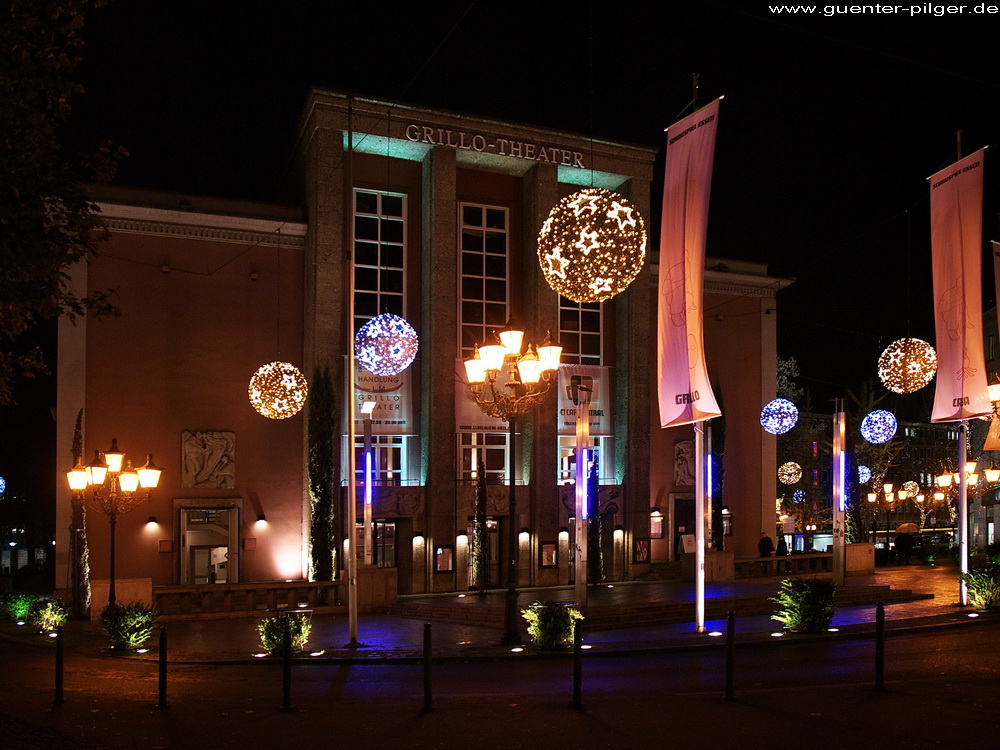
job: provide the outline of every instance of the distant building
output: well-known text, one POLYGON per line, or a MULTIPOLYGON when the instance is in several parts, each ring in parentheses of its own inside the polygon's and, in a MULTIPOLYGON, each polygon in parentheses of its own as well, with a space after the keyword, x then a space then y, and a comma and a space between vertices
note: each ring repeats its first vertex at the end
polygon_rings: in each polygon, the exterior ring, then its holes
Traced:
MULTIPOLYGON (((378 459, 375 498, 375 565, 396 568, 399 593, 468 590, 473 467, 487 472, 491 584, 501 585, 507 535, 519 534, 519 585, 549 585, 571 581, 573 495, 567 486, 575 437, 559 417, 568 396, 554 391, 509 445, 505 424, 484 417, 468 397, 456 369, 492 331, 513 318, 537 344, 549 329, 564 347, 563 362, 594 377, 603 413, 595 434, 606 579, 634 579, 675 554, 678 533, 693 531, 693 468, 687 450, 691 428, 659 430, 655 392, 656 254, 627 292, 605 303, 576 304, 550 291, 539 270, 535 246, 538 229, 556 201, 586 185, 621 192, 641 212, 655 238, 649 194, 656 150, 471 116, 313 90, 302 119, 285 206, 113 188, 96 197, 111 231, 98 256, 75 272, 80 289, 116 289, 122 317, 60 324, 57 464, 66 464, 76 413, 85 408, 85 462, 114 439, 137 464, 150 452, 165 470, 153 500, 119 519, 117 577, 150 577, 156 586, 307 578, 310 506, 306 476, 306 410, 283 421, 263 418, 248 403, 247 384, 258 367, 272 361, 292 362, 311 382, 316 367, 330 366, 338 399, 344 399, 347 330, 386 310, 406 317, 421 337, 415 364, 391 382, 360 371, 353 397, 379 399, 373 434, 378 459), (509 528, 506 484, 509 451, 515 452, 518 520, 509 528), (348 296, 353 273, 355 320, 348 320, 348 296)), ((725 500, 735 521, 728 543, 737 555, 754 555, 761 530, 773 530, 775 441, 757 423, 761 406, 774 397, 776 291, 790 282, 769 277, 763 264, 709 259, 706 277, 705 330, 708 364, 726 420, 715 445, 724 446, 725 500)), ((88 525, 93 578, 107 578, 107 524, 92 512, 88 525)), ((57 587, 66 581, 69 499, 62 491, 57 527, 57 587)))

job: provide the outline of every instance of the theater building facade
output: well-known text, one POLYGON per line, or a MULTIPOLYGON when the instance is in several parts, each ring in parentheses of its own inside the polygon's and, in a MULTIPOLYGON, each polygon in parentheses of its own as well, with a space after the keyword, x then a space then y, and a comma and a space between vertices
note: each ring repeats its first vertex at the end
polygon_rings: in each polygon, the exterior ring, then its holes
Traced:
MULTIPOLYGON (((376 400, 370 434, 375 449, 372 566, 395 569, 398 594, 468 590, 474 477, 479 470, 487 476, 487 570, 491 585, 502 586, 509 535, 517 534, 520 586, 565 584, 572 581, 574 410, 567 386, 575 375, 594 384, 590 435, 599 487, 602 575, 606 581, 638 579, 680 554, 680 535, 691 528, 694 490, 690 427, 660 430, 656 404, 656 252, 627 291, 607 302, 582 304, 558 296, 544 281, 535 252, 539 227, 557 201, 585 186, 605 187, 628 198, 656 237, 649 196, 656 150, 462 114, 386 103, 315 89, 304 109, 284 203, 267 204, 109 187, 95 196, 110 229, 97 257, 73 272, 79 290, 115 289, 121 316, 60 324, 57 465, 69 468, 75 420, 83 409, 84 462, 114 439, 137 466, 151 453, 164 472, 153 497, 117 520, 117 577, 151 579, 154 586, 298 580, 309 577, 308 408, 287 419, 263 418, 248 402, 247 385, 257 368, 274 360, 292 363, 311 383, 318 368, 330 367, 336 399, 376 400), (460 362, 510 319, 537 345, 549 331, 563 346, 563 364, 544 405, 520 422, 512 442, 505 423, 486 416, 469 396, 460 362), (384 311, 405 317, 420 337, 414 364, 395 377, 346 370, 347 343, 361 324, 384 311), (511 451, 517 489, 516 522, 507 519, 511 451)), ((759 429, 760 407, 774 397, 775 293, 785 282, 769 277, 763 264, 708 259, 706 272, 705 327, 708 366, 724 415, 724 498, 733 521, 727 545, 738 556, 754 554, 761 530, 774 530, 774 438, 759 429)), ((57 588, 65 585, 69 570, 70 496, 60 472, 57 529, 57 588)), ((108 523, 91 511, 87 528, 93 579, 107 578, 108 523)), ((342 537, 348 491, 346 461, 340 461, 344 489, 337 515, 342 537)), ((347 430, 343 421, 340 457, 346 456, 347 430)), ((356 450, 364 432, 358 420, 356 450)))

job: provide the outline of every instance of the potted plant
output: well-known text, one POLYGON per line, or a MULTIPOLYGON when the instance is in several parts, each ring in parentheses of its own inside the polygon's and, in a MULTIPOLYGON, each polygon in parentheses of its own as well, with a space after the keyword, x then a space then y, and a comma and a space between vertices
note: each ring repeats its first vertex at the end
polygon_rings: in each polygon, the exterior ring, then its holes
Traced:
POLYGON ((533 643, 540 648, 545 650, 565 648, 573 644, 574 621, 583 619, 583 615, 575 608, 566 603, 556 602, 535 602, 526 609, 522 610, 521 614, 529 624, 528 631, 533 643))
POLYGON ((834 598, 836 587, 832 581, 824 579, 785 578, 780 584, 777 596, 773 599, 779 606, 772 618, 784 624, 785 629, 794 632, 813 633, 820 632, 829 627, 835 612, 834 598))

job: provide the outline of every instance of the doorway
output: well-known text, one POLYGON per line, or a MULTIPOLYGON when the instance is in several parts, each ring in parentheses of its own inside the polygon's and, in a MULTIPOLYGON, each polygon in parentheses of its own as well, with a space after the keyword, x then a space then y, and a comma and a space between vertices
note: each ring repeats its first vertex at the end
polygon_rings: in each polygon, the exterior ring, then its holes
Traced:
POLYGON ((238 550, 238 509, 233 507, 211 508, 180 508, 181 562, 181 583, 192 585, 233 583, 239 581, 238 550))

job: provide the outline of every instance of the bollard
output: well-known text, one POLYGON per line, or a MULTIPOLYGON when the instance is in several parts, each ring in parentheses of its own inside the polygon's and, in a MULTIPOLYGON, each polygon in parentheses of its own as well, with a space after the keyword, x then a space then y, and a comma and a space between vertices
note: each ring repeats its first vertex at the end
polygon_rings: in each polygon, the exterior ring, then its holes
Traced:
POLYGON ((571 707, 577 710, 582 710, 584 707, 582 703, 582 626, 579 620, 574 620, 573 661, 573 694, 571 707))
POLYGON ((156 705, 156 709, 163 709, 167 708, 167 656, 168 652, 167 631, 166 627, 161 626, 159 633, 159 641, 158 664, 159 668, 158 679, 158 701, 156 705))
POLYGON ((290 622, 286 620, 283 632, 282 650, 283 670, 283 698, 282 711, 291 711, 291 643, 290 622))
POLYGON ((423 632, 423 674, 424 700, 422 712, 429 712, 433 711, 432 700, 432 683, 431 666, 432 640, 431 625, 425 622, 423 632))
POLYGON ((727 638, 726 661, 726 681, 725 700, 731 701, 735 700, 733 687, 734 677, 735 644, 736 624, 736 617, 734 611, 729 611, 727 617, 727 638))
POLYGON ((64 695, 64 661, 63 638, 63 629, 61 625, 56 628, 56 651, 55 674, 55 697, 52 704, 61 704, 65 702, 64 695))
POLYGON ((875 644, 875 690, 881 692, 887 692, 884 676, 884 645, 885 609, 883 601, 877 603, 876 615, 875 644))

